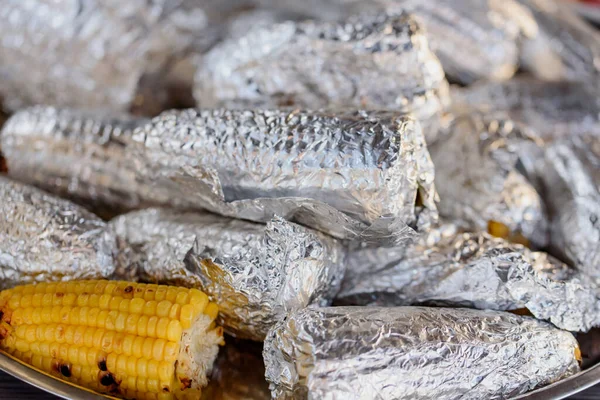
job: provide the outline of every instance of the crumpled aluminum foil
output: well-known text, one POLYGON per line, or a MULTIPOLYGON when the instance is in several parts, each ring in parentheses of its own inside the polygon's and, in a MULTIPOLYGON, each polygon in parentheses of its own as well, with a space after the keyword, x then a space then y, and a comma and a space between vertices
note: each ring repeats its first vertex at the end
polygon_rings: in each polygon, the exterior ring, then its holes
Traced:
MULTIPOLYGON (((223 23, 229 15, 247 7, 253 1, 227 0, 198 1, 194 0, 129 0, 126 4, 116 0, 65 1, 51 2, 40 0, 7 0, 0 9, 0 93, 4 98, 6 108, 14 111, 27 105, 42 104, 119 111, 133 108, 149 108, 153 112, 160 111, 170 80, 183 71, 179 68, 176 74, 170 73, 176 64, 194 54, 199 54, 212 46, 220 37, 223 23), (161 77, 160 86, 157 77, 161 77)), ((192 72, 187 79, 187 91, 191 93, 192 72)))
POLYGON ((600 143, 597 136, 573 136, 562 141, 552 144, 546 151, 543 166, 539 174, 543 184, 545 198, 548 205, 551 222, 551 230, 552 248, 568 260, 576 267, 600 282, 600 249, 598 245, 600 238, 600 189, 600 143))
POLYGON ((433 186, 434 170, 418 123, 408 116, 391 112, 347 112, 266 110, 260 111, 230 110, 183 110, 163 113, 151 123, 135 131, 133 139, 145 146, 142 157, 147 160, 146 165, 137 172, 155 188, 170 193, 172 198, 180 197, 202 208, 227 216, 265 222, 276 215, 322 231, 338 238, 357 238, 382 244, 402 242, 412 232, 412 228, 423 228, 420 222, 430 223, 437 215, 435 202, 437 195, 433 186))
POLYGON ((571 375, 580 370, 576 356, 578 345, 572 334, 557 329, 549 324, 529 318, 501 312, 458 309, 403 307, 385 308, 338 307, 334 308, 307 308, 291 315, 271 330, 264 345, 266 377, 271 384, 272 396, 279 399, 439 399, 500 399, 512 397, 571 375))
POLYGON ((533 130, 546 142, 560 139, 572 135, 592 133, 600 135, 600 103, 598 93, 594 87, 585 83, 571 82, 549 82, 538 80, 526 76, 517 78, 502 83, 484 82, 465 88, 452 88, 452 100, 455 105, 465 105, 478 108, 485 111, 505 112, 514 120, 526 125, 533 130))
POLYGON ((524 176, 534 167, 522 167, 523 164, 534 163, 538 153, 542 152, 543 142, 532 132, 508 118, 502 113, 486 113, 475 110, 459 111, 444 140, 431 146, 431 154, 436 170, 436 184, 441 200, 439 204, 440 215, 468 230, 483 230, 512 241, 532 244, 539 247, 546 246, 548 239, 548 222, 543 203, 536 189, 524 176))
POLYGON ((226 337, 226 346, 221 348, 217 359, 213 367, 213 371, 210 377, 208 386, 202 389, 202 400, 271 400, 271 395, 264 374, 265 370, 262 355, 262 343, 236 340, 236 338, 226 337))
POLYGON ((539 78, 547 80, 564 80, 585 81, 598 87, 598 82, 600 78, 600 34, 589 24, 573 12, 569 5, 559 1, 549 0, 517 0, 524 6, 529 9, 536 21, 539 28, 539 34, 524 40, 521 52, 521 62, 524 67, 539 78))
POLYGON ((480 80, 503 80, 511 78, 517 69, 519 58, 519 43, 524 38, 534 38, 538 31, 537 24, 529 10, 513 0, 439 0, 434 2, 418 0, 380 0, 367 2, 358 0, 307 0, 300 2, 293 0, 261 0, 271 6, 304 13, 318 19, 337 20, 356 14, 378 10, 396 13, 405 10, 413 14, 424 23, 426 34, 432 49, 440 60, 448 77, 452 80, 467 84, 480 80))
POLYGON ((110 115, 66 109, 37 106, 16 113, 7 121, 0 134, 0 147, 5 158, 9 175, 14 178, 43 188, 51 192, 71 199, 88 207, 124 211, 152 204, 173 204, 169 193, 162 193, 137 177, 140 160, 131 156, 133 146, 138 145, 130 139, 134 128, 148 121, 141 119, 134 119, 125 115, 110 115))
POLYGON ((117 244, 115 236, 101 219, 68 201, 54 197, 38 189, 0 177, 0 264, 0 288, 6 288, 22 284, 50 281, 64 281, 78 279, 100 279, 110 277, 115 268, 115 258, 117 251, 117 244))
POLYGON ((465 307, 493 310, 519 310, 526 309, 536 318, 549 321, 561 329, 583 332, 600 325, 600 289, 595 285, 590 283, 588 278, 544 253, 533 252, 523 246, 492 237, 485 233, 459 233, 455 226, 449 223, 431 231, 409 246, 390 248, 361 249, 348 254, 346 258, 346 272, 340 293, 336 297, 336 304, 351 305, 401 306, 426 304, 465 307))
POLYGON ((224 41, 205 55, 196 75, 195 96, 200 107, 259 108, 295 107, 313 109, 325 107, 340 108, 390 109, 413 113, 422 124, 428 141, 436 140, 442 110, 448 103, 448 87, 441 65, 430 50, 421 28, 411 16, 405 14, 393 15, 376 13, 352 17, 343 23, 325 22, 286 22, 252 30, 241 38, 224 41))
MULTIPOLYGON (((266 225, 227 218, 211 214, 184 213, 163 209, 150 209, 127 214, 110 222, 112 228, 128 245, 122 255, 125 266, 130 266, 130 274, 146 281, 200 288, 219 305, 221 323, 227 332, 241 338, 263 340, 269 328, 282 318, 285 313, 314 304, 328 305, 339 289, 344 272, 342 247, 336 240, 279 218, 274 218, 266 225)), ((129 271, 123 270, 126 278, 129 271)))

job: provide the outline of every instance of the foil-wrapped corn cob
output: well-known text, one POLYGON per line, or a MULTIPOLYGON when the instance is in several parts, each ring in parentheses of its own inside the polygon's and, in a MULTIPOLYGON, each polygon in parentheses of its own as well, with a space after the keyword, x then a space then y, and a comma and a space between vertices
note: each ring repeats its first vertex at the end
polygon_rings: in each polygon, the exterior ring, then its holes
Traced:
POLYGON ((192 289, 111 281, 93 280, 18 286, 0 293, 0 348, 17 358, 49 374, 90 389, 128 399, 178 399, 199 398, 218 352, 219 345, 223 344, 222 329, 213 324, 219 310, 202 292, 192 289))
POLYGON ((117 252, 117 242, 115 236, 101 219, 70 202, 50 195, 40 190, 8 179, 0 176, 0 254, 0 287, 4 288, 24 283, 71 280, 76 279, 96 279, 109 277, 115 269, 115 259, 117 252))
POLYGON ((600 250, 598 246, 600 239, 600 228, 598 224, 600 212, 600 174, 598 168, 600 161, 600 143, 595 135, 593 136, 575 136, 553 144, 546 150, 543 166, 538 175, 542 182, 551 220, 551 228, 552 250, 558 252, 576 267, 598 281, 600 277, 600 250))
POLYGON ((459 112, 457 116, 450 125, 449 132, 445 139, 431 147, 431 153, 436 169, 436 186, 440 195, 439 214, 469 230, 486 230, 495 236, 526 244, 530 242, 537 246, 542 247, 547 243, 548 223, 543 204, 537 191, 523 174, 529 171, 518 168, 532 158, 532 154, 541 153, 542 142, 534 133, 501 114, 489 114, 471 110, 463 114, 459 112))
POLYGON ((252 1, 213 0, 200 2, 192 0, 129 1, 125 7, 121 1, 108 0, 48 2, 41 0, 8 0, 0 10, 0 69, 0 95, 4 97, 4 106, 14 111, 26 105, 41 104, 122 111, 131 107, 140 108, 140 102, 149 104, 151 110, 161 109, 173 77, 184 85, 191 96, 192 68, 187 80, 182 82, 181 71, 187 70, 179 68, 174 73, 170 73, 174 66, 188 62, 191 54, 198 54, 212 46, 220 36, 227 17, 247 7, 252 1))
POLYGON ((517 0, 524 6, 528 8, 535 19, 539 30, 538 35, 525 39, 521 53, 521 61, 523 66, 539 78, 547 80, 561 80, 584 81, 596 86, 600 76, 600 33, 572 11, 567 3, 563 2, 550 0, 517 0))
POLYGON ((503 80, 511 78, 517 69, 519 58, 519 43, 524 38, 535 38, 538 32, 537 24, 529 10, 514 0, 439 0, 434 2, 418 0, 379 0, 366 2, 358 0, 307 0, 300 2, 292 0, 261 0, 271 6, 304 13, 318 19, 335 20, 347 18, 351 15, 378 10, 390 13, 399 13, 403 10, 410 12, 423 22, 427 37, 433 50, 439 58, 447 75, 452 80, 467 84, 477 80, 503 80))
POLYGON ((421 28, 413 18, 405 14, 394 15, 376 13, 353 17, 343 23, 323 22, 287 22, 251 31, 243 37, 223 42, 205 56, 196 76, 195 97, 201 107, 269 108, 291 106, 302 108, 341 107, 375 109, 391 109, 414 113, 424 126, 424 131, 428 140, 433 141, 437 135, 440 115, 448 100, 448 87, 441 65, 430 50, 421 28))
POLYGON ((7 121, 0 134, 0 146, 4 155, 9 175, 14 178, 43 188, 53 193, 70 198, 89 207, 114 211, 124 211, 152 204, 169 204, 171 200, 169 193, 162 193, 136 177, 140 161, 130 155, 135 144, 131 139, 133 129, 137 126, 146 123, 145 119, 134 119, 125 115, 113 116, 74 110, 37 106, 16 113, 7 121))
POLYGON ((362 249, 349 253, 346 259, 346 272, 341 290, 336 299, 336 304, 353 305, 399 306, 428 304, 477 308, 487 310, 526 310, 538 319, 547 320, 563 330, 583 332, 600 325, 600 302, 598 287, 590 282, 588 278, 544 253, 533 252, 523 246, 492 237, 485 233, 458 233, 455 226, 449 224, 433 230, 410 245, 394 248, 372 248, 362 249))
POLYGON ((546 142, 557 140, 571 135, 588 134, 600 134, 600 103, 596 89, 589 84, 574 82, 546 82, 525 76, 516 78, 502 83, 484 82, 465 88, 452 89, 452 102, 457 106, 465 105, 487 111, 508 113, 510 118, 531 128, 546 142))
POLYGON ((111 224, 118 236, 125 240, 129 246, 125 250, 125 265, 133 267, 133 275, 145 281, 202 288, 221 309, 220 320, 228 332, 238 337, 263 340, 269 328, 282 318, 285 313, 314 304, 328 305, 339 289, 344 274, 342 247, 333 239, 276 217, 266 225, 227 218, 211 214, 183 213, 167 210, 151 209, 128 214, 113 220, 111 224))
POLYGON ((400 398, 423 399, 498 399, 512 397, 537 387, 551 383, 578 372, 579 351, 577 342, 571 334, 530 318, 500 312, 457 309, 406 307, 388 308, 338 307, 334 308, 308 308, 291 315, 271 330, 264 346, 266 373, 274 399, 385 399, 400 398))
POLYGON ((137 172, 155 188, 222 215, 265 222, 277 215, 320 230, 338 238, 376 239, 381 242, 399 242, 407 236, 407 224, 414 228, 437 216, 435 201, 437 196, 433 183, 433 168, 419 124, 408 116, 391 112, 321 112, 275 110, 269 111, 221 110, 207 111, 185 110, 164 113, 134 133, 134 140, 143 144, 146 165, 137 172))

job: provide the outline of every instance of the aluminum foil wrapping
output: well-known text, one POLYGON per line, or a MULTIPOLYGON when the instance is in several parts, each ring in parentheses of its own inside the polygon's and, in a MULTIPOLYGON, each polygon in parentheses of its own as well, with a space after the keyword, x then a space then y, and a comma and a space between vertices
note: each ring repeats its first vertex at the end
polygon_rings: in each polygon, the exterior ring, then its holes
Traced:
POLYGON ((268 384, 265 379, 265 370, 262 355, 262 344, 256 342, 242 341, 227 337, 225 346, 220 349, 219 355, 213 367, 213 371, 207 387, 202 389, 202 400, 270 400, 271 397, 268 384))
POLYGON ((579 345, 571 334, 530 318, 500 312, 463 309, 404 307, 385 308, 338 307, 334 308, 308 308, 291 315, 271 330, 265 343, 263 354, 266 366, 266 376, 271 385, 273 397, 280 399, 440 399, 502 399, 512 397, 576 373, 579 369, 576 353, 579 345))
POLYGON ((137 275, 144 281, 201 288, 219 305, 221 322, 228 333, 238 337, 256 340, 263 340, 269 328, 282 318, 285 313, 305 307, 310 304, 329 304, 338 290, 344 273, 342 248, 336 240, 276 217, 266 225, 227 218, 211 214, 180 213, 168 210, 150 209, 124 215, 113 220, 111 224, 118 236, 125 240, 129 246, 125 254, 126 264, 138 271, 137 275))
POLYGON ((526 125, 537 133, 544 141, 548 142, 572 135, 585 134, 589 133, 600 134, 600 103, 598 93, 593 86, 584 83, 570 82, 547 82, 527 77, 519 77, 503 83, 486 82, 461 89, 457 88, 452 90, 452 99, 455 105, 463 104, 468 106, 480 108, 485 111, 505 112, 514 120, 526 125))
POLYGON ((600 175, 598 167, 600 160, 600 143, 596 136, 574 136, 570 138, 553 144, 546 150, 543 168, 539 174, 542 180, 551 220, 551 235, 553 250, 558 252, 580 270, 596 279, 600 278, 600 251, 598 244, 600 237, 600 227, 599 223, 600 209, 600 175))
POLYGON ((142 180, 137 173, 141 163, 139 159, 131 156, 133 146, 137 145, 131 138, 134 127, 146 123, 145 119, 133 119, 125 115, 115 116, 65 109, 37 106, 15 113, 4 126, 0 134, 0 147, 5 158, 9 175, 21 181, 36 185, 64 197, 68 197, 88 207, 123 211, 151 204, 172 204, 177 201, 167 193, 161 192, 142 180))
POLYGON ((429 48, 422 29, 412 17, 405 14, 394 15, 383 13, 376 13, 352 17, 343 23, 329 22, 286 22, 252 30, 241 38, 225 41, 206 54, 196 76, 195 96, 200 107, 258 108, 275 108, 285 106, 314 109, 323 107, 340 108, 390 109, 413 113, 422 124, 428 140, 433 141, 437 135, 440 115, 448 100, 448 87, 442 67, 429 48))
POLYGON ((549 321, 559 328, 571 331, 587 331, 595 326, 600 326, 600 291, 587 277, 544 253, 533 252, 523 246, 492 237, 485 233, 458 233, 456 227, 450 224, 433 230, 408 246, 392 248, 373 248, 354 251, 346 256, 346 273, 341 290, 336 299, 336 304, 355 305, 399 306, 429 304, 495 310, 527 310, 536 318, 549 321))
MULTIPOLYGON (((162 74, 166 85, 172 76, 169 72, 173 66, 190 54, 208 49, 219 37, 219 26, 225 17, 251 1, 215 0, 199 2, 195 0, 161 0, 153 1, 135 0, 125 3, 115 0, 67 1, 51 2, 40 0, 10 0, 3 3, 0 12, 0 93, 4 98, 6 108, 13 110, 32 104, 46 104, 94 109, 123 110, 140 102, 161 102, 167 94, 158 89, 156 77, 162 74), (144 86, 154 86, 154 92, 144 90, 144 86), (143 95, 136 98, 138 92, 143 95)), ((191 93, 191 74, 186 82, 191 93)))
POLYGON ((551 0, 517 0, 524 6, 528 8, 533 15, 539 28, 539 34, 524 41, 521 53, 521 62, 525 68, 541 79, 552 80, 568 80, 585 81, 597 86, 600 75, 600 34, 589 24, 573 12, 569 5, 562 2, 551 0))
POLYGON ((207 111, 185 110, 164 113, 134 133, 134 139, 145 146, 143 157, 148 161, 138 172, 158 190, 168 191, 172 197, 179 197, 218 214, 244 219, 266 222, 276 215, 328 233, 337 238, 357 238, 385 243, 401 242, 413 230, 406 225, 419 228, 421 222, 434 220, 437 214, 435 202, 437 195, 433 185, 434 171, 419 124, 410 117, 392 112, 321 112, 275 110, 269 111, 219 110, 207 111))
POLYGON ((318 19, 339 20, 354 14, 378 10, 397 13, 404 9, 413 14, 424 23, 426 34, 432 48, 441 61, 447 76, 452 80, 467 84, 480 79, 489 80, 504 80, 512 77, 517 69, 519 58, 519 44, 524 37, 532 38, 537 35, 537 24, 529 10, 514 0, 441 0, 434 2, 418 0, 381 0, 365 2, 358 0, 308 0, 300 2, 292 0, 261 0, 271 6, 304 13, 318 19))
POLYGON ((110 277, 115 268, 115 256, 117 252, 117 243, 114 233, 106 229, 106 225, 102 220, 68 201, 54 197, 38 189, 0 177, 0 265, 0 285, 2 289, 21 284, 50 281, 63 281, 77 279, 100 279, 110 277))
POLYGON ((431 154, 436 170, 436 184, 441 200, 439 205, 440 215, 468 230, 486 230, 495 235, 521 243, 531 243, 542 248, 548 241, 548 222, 543 203, 534 186, 526 179, 524 174, 535 167, 521 168, 523 164, 534 163, 537 154, 542 152, 542 142, 533 132, 514 122, 503 114, 481 112, 473 110, 463 113, 459 113, 451 125, 446 139, 432 146, 431 154))

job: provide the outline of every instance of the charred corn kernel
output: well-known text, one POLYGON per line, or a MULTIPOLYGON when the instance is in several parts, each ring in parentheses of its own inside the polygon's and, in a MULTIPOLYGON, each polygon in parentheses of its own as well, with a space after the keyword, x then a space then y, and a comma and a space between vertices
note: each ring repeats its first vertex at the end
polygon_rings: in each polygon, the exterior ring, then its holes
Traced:
POLYGON ((216 356, 218 345, 222 343, 222 330, 213 325, 218 311, 215 304, 209 303, 207 296, 198 290, 127 282, 95 281, 50 283, 19 287, 0 292, 0 348, 28 363, 55 376, 101 392, 139 399, 176 399, 199 396, 201 387, 208 381, 205 374, 216 356), (189 349, 198 349, 198 354, 190 354, 189 349))

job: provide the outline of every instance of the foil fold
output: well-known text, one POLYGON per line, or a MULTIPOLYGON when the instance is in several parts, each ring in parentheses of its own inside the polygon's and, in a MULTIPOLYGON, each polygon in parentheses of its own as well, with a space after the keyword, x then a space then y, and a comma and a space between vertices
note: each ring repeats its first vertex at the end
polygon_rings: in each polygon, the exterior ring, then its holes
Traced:
POLYGON ((7 122, 0 133, 0 147, 5 158, 9 176, 37 186, 63 197, 67 197, 81 204, 99 210, 124 211, 154 204, 173 204, 169 193, 161 193, 139 178, 137 172, 140 167, 140 160, 132 156, 132 147, 137 144, 131 139, 134 128, 148 121, 123 114, 98 113, 41 106, 36 106, 15 113, 7 122))
POLYGON ((388 109, 414 113, 423 126, 428 141, 435 141, 443 109, 448 103, 448 87, 441 64, 430 50, 420 25, 410 16, 403 13, 398 15, 376 12, 349 17, 345 22, 306 21, 302 22, 289 21, 251 30, 242 37, 224 41, 205 55, 196 75, 194 94, 200 107, 255 108, 293 107, 315 109, 324 107, 358 109, 388 109))
POLYGON ((598 222, 600 211, 600 175, 598 167, 600 160, 600 145, 596 135, 587 136, 580 135, 556 142, 548 147, 538 175, 541 180, 551 219, 551 240, 552 249, 581 271, 592 277, 598 282, 600 277, 600 251, 597 245, 600 238, 600 228, 598 222))
POLYGON ((266 378, 270 382, 273 398, 282 399, 376 399, 408 398, 415 399, 497 399, 513 397, 538 387, 552 383, 580 371, 576 355, 578 344, 571 334, 530 318, 500 312, 458 309, 407 307, 381 308, 349 307, 309 308, 296 312, 279 323, 269 332, 263 351, 266 368, 266 378))
POLYGON ((542 247, 548 243, 548 221, 543 203, 533 184, 526 177, 534 167, 535 161, 542 152, 543 143, 534 132, 515 122, 502 113, 488 113, 471 109, 459 110, 449 127, 445 139, 431 146, 431 154, 436 170, 436 186, 441 200, 439 204, 440 215, 467 230, 488 231, 492 234, 517 242, 542 247))
POLYGON ((437 197, 433 183, 434 171, 419 124, 409 116, 392 112, 348 112, 265 110, 260 111, 230 110, 185 110, 167 112, 134 132, 133 139, 144 147, 142 156, 146 164, 137 172, 154 187, 205 209, 222 215, 262 222, 266 222, 276 215, 322 231, 338 238, 393 243, 402 242, 424 223, 435 220, 437 214, 435 202, 437 197))
POLYGON ((18 285, 40 282, 82 279, 100 279, 110 277, 115 269, 117 242, 114 233, 109 230, 101 219, 70 202, 50 195, 40 190, 8 179, 0 175, 0 234, 0 287, 3 289, 18 285))
POLYGON ((143 281, 200 288, 219 305, 219 318, 228 333, 241 338, 263 340, 269 328, 289 312, 314 304, 328 305, 339 289, 344 272, 342 247, 336 240, 279 218, 274 218, 266 225, 227 218, 211 214, 185 213, 164 209, 148 209, 120 216, 109 223, 124 243, 119 273, 125 277, 136 276, 143 281))
POLYGON ((531 12, 525 7, 514 0, 439 0, 434 3, 418 0, 381 0, 366 2, 358 0, 308 0, 301 2, 290 0, 262 1, 272 7, 301 12, 321 20, 342 20, 356 14, 376 11, 392 13, 408 12, 415 16, 423 25, 431 48, 439 59, 447 76, 451 81, 470 84, 478 80, 506 80, 513 76, 519 64, 520 44, 524 38, 536 38, 538 31, 538 26, 531 12))
POLYGON ((488 112, 500 112, 505 113, 512 119, 527 126, 546 142, 560 140, 571 135, 590 134, 600 134, 600 103, 598 99, 597 89, 591 85, 579 82, 549 82, 535 79, 528 76, 514 78, 506 82, 482 82, 466 88, 452 88, 452 100, 455 106, 465 106, 475 108, 488 112))
POLYGON ((175 65, 188 62, 192 54, 200 54, 212 46, 222 35, 222 26, 229 15, 247 7, 252 1, 215 0, 200 2, 193 0, 160 0, 149 2, 141 0, 128 1, 126 5, 119 1, 107 0, 47 2, 40 0, 9 0, 0 8, 0 35, 3 39, 0 45, 0 91, 6 108, 13 111, 29 105, 43 104, 99 110, 122 111, 131 107, 151 113, 161 110, 169 100, 168 88, 176 79, 190 94, 194 68, 189 69, 187 80, 181 78, 183 69, 172 72, 175 65))
POLYGON ((565 81, 583 81, 598 87, 597 83, 600 75, 600 35, 597 30, 574 12, 568 4, 551 0, 518 0, 520 4, 526 7, 534 17, 539 29, 538 35, 523 40, 521 52, 521 65, 537 77, 544 80, 565 81))
POLYGON ((585 332, 600 325, 600 300, 598 286, 590 282, 589 277, 576 271, 545 253, 533 252, 525 247, 482 233, 460 233, 456 226, 449 224, 432 230, 410 245, 402 247, 360 249, 348 254, 346 258, 346 272, 342 286, 334 302, 341 305, 380 306, 436 305, 494 310, 526 311, 538 319, 547 320, 559 328, 571 331, 585 332))

